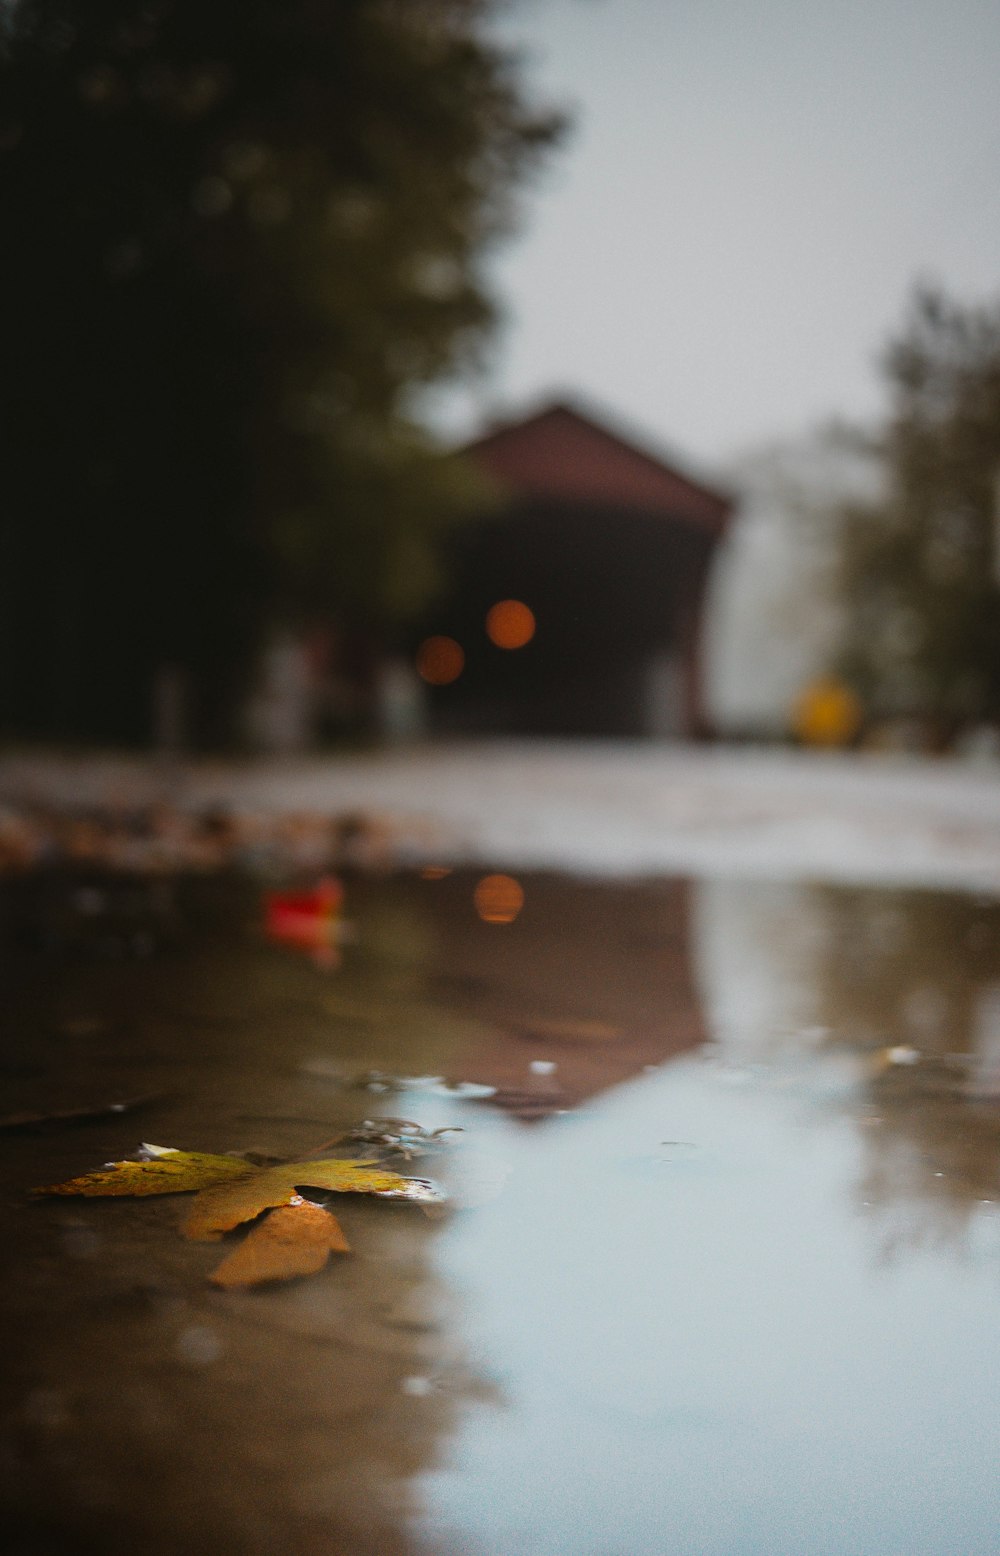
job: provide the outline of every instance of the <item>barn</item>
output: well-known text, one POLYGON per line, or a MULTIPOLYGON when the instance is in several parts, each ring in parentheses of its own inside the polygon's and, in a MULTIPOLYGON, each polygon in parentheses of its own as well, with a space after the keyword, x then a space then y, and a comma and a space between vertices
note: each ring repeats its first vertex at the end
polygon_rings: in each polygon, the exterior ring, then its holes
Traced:
POLYGON ((733 515, 733 498, 644 447, 614 426, 573 403, 559 402, 490 429, 464 450, 494 498, 454 536, 449 592, 422 625, 426 645, 417 662, 430 686, 430 723, 438 733, 697 738, 708 733, 702 693, 699 648, 702 606, 711 558, 733 515))

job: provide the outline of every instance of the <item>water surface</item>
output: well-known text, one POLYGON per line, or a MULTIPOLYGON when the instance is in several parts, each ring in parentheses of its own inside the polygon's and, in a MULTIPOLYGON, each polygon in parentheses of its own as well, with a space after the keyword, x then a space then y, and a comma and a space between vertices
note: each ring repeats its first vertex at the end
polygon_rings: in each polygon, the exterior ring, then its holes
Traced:
POLYGON ((5 891, 5 1108, 44 1111, 148 1095, 141 1112, 4 1134, 4 1418, 0 1455, 9 1550, 29 1552, 435 1553, 499 1556, 730 1556, 767 1551, 836 1556, 977 1556, 1000 1549, 996 1480, 1000 1336, 1000 909, 987 899, 714 881, 613 884, 523 876, 524 907, 511 922, 485 922, 474 908, 475 875, 350 881, 347 912, 355 931, 336 970, 262 939, 256 889, 218 880, 135 890, 23 881, 5 891), (177 1199, 29 1203, 23 1192, 131 1152, 142 1138, 188 1148, 301 1154, 362 1119, 393 1117, 461 1129, 437 1155, 394 1165, 444 1181, 454 1198, 448 1215, 360 1200, 337 1206, 355 1251, 312 1279, 246 1294, 216 1291, 204 1282, 220 1251, 179 1239, 177 1199), (435 1076, 494 1088, 487 1099, 428 1081, 435 1076))

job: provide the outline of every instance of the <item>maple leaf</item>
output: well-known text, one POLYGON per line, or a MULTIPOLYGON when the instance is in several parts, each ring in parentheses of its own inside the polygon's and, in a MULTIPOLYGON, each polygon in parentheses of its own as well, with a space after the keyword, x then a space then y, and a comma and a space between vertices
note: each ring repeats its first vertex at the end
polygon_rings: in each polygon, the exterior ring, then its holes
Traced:
POLYGON ((330 1212, 302 1197, 297 1190, 307 1188, 343 1193, 364 1193, 390 1199, 437 1205, 445 1198, 443 1192, 427 1180, 406 1178, 371 1161, 338 1158, 260 1165, 243 1158, 182 1151, 153 1145, 143 1145, 141 1159, 108 1163, 102 1168, 68 1181, 32 1190, 35 1195, 122 1196, 187 1192, 195 1195, 181 1231, 191 1240, 215 1241, 237 1226, 271 1212, 209 1277, 221 1287, 239 1287, 316 1272, 324 1266, 331 1251, 350 1251, 339 1222, 330 1212))
POLYGON ((39 1187, 30 1192, 40 1196, 65 1195, 94 1197, 151 1195, 194 1191, 232 1179, 244 1177, 257 1170, 245 1160, 235 1157, 182 1151, 154 1146, 144 1145, 142 1158, 106 1163, 102 1168, 60 1184, 39 1187))
POLYGON ((197 1194, 182 1228, 184 1235, 195 1240, 214 1240, 243 1222, 253 1219, 266 1209, 290 1204, 299 1188, 325 1189, 329 1191, 373 1194, 384 1198, 412 1200, 423 1203, 439 1203, 444 1197, 441 1191, 426 1180, 406 1178, 371 1161, 332 1158, 327 1160, 288 1163, 257 1170, 252 1174, 208 1187, 197 1194))
POLYGON ((288 1203, 298 1186, 338 1192, 373 1193, 385 1198, 411 1200, 423 1203, 440 1203, 445 1195, 427 1180, 407 1178, 370 1160, 335 1158, 261 1166, 240 1157, 191 1152, 144 1144, 141 1158, 108 1163, 99 1169, 59 1184, 38 1187, 30 1192, 40 1196, 64 1195, 94 1197, 196 1192, 196 1206, 201 1202, 206 1231, 188 1235, 213 1237, 270 1207, 288 1203), (206 1198, 214 1190, 223 1191, 217 1199, 206 1198), (257 1208, 242 1212, 256 1200, 257 1208))
POLYGON ((209 1277, 213 1284, 226 1288, 243 1287, 315 1273, 324 1267, 331 1251, 348 1252, 349 1246, 338 1221, 329 1211, 295 1195, 288 1205, 275 1209, 249 1233, 216 1268, 209 1277))

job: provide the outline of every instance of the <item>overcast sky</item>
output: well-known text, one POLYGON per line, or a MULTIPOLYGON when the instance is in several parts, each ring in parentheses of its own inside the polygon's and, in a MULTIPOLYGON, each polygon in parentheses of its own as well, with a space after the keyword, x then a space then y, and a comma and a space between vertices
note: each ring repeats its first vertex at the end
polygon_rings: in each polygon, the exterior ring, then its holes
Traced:
POLYGON ((713 464, 756 442, 795 432, 832 414, 870 418, 882 403, 876 357, 918 277, 936 278, 961 299, 1000 295, 1000 2, 994 0, 521 0, 506 13, 500 30, 527 50, 526 77, 538 95, 575 110, 576 127, 525 205, 526 229, 494 265, 496 285, 510 315, 485 386, 451 401, 447 423, 458 431, 488 413, 518 409, 556 389, 580 391, 676 448, 713 464))

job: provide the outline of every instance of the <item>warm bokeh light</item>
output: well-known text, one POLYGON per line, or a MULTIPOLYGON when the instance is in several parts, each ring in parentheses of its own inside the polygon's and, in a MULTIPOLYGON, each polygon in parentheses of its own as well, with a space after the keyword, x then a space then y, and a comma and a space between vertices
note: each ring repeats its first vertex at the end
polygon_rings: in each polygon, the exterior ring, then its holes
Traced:
POLYGON ((851 689, 834 678, 823 678, 807 686, 800 695, 793 710, 792 721, 795 734, 805 744, 823 747, 838 747, 847 745, 857 734, 862 722, 862 708, 859 700, 851 689))
POLYGON ((510 876, 499 874, 492 874, 481 879, 475 887, 473 899, 477 914, 484 922, 505 924, 513 921, 519 915, 524 903, 524 892, 518 881, 510 876))
POLYGON ((423 880, 439 880, 444 878, 451 874, 451 867, 443 866, 435 866, 430 865, 423 867, 420 871, 420 875, 423 880))
POLYGON ((320 967, 335 969, 340 961, 339 945, 344 891, 341 881, 332 877, 324 877, 313 889, 301 892, 273 891, 264 893, 264 930, 268 938, 277 943, 309 953, 320 967))
POLYGON ((416 667, 419 674, 429 685, 442 686, 452 683, 461 675, 465 662, 464 650, 455 639, 445 636, 431 636, 422 642, 416 653, 416 667))
POLYGON ((499 648, 511 650, 525 646, 533 638, 536 628, 535 615, 526 604, 518 600, 508 599, 499 601, 492 606, 486 615, 486 632, 491 641, 499 648))

